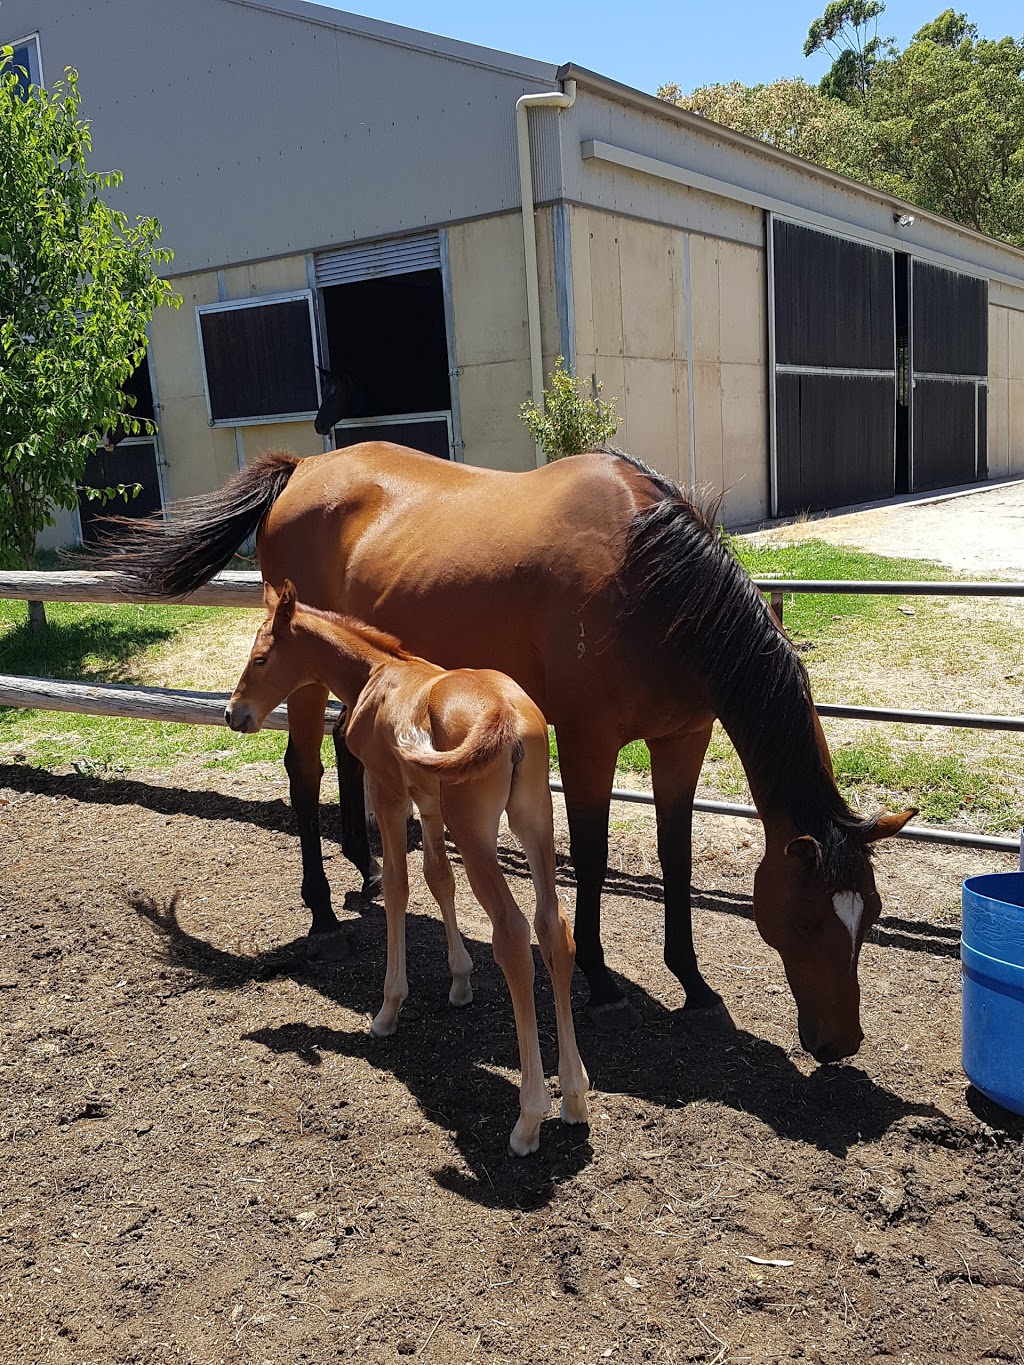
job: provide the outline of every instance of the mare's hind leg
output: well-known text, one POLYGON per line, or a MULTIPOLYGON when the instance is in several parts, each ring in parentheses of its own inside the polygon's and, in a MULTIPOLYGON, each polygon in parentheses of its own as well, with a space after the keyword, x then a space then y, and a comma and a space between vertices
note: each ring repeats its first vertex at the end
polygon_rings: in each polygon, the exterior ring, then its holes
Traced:
POLYGON ((528 748, 515 774, 507 810, 509 826, 522 846, 531 871, 536 897, 535 927, 545 965, 552 983, 559 1050, 558 1077, 562 1093, 561 1118, 566 1123, 587 1123, 589 1119, 587 1099, 590 1081, 578 1051, 571 1006, 571 980, 574 968, 575 946, 567 917, 557 897, 551 797, 548 787, 548 754, 546 733, 537 745, 528 748))
POLYGON ((420 805, 420 815, 422 832, 424 876, 429 889, 440 909, 446 935, 449 967, 452 979, 448 1000, 454 1006, 461 1007, 470 1004, 474 996, 470 980, 473 964, 458 927, 455 908, 455 880, 445 847, 444 825, 439 806, 434 808, 420 805))
POLYGON ((697 732, 648 741, 652 767, 652 779, 657 817, 659 859, 662 867, 665 905, 664 961, 683 985, 686 995, 685 1012, 714 1010, 722 1006, 722 997, 706 983, 698 966, 693 939, 691 899, 692 845, 692 806, 700 771, 712 732, 709 726, 697 732))
POLYGON ((367 816, 362 765, 348 749, 344 733, 348 713, 343 713, 332 729, 339 786, 339 801, 342 853, 363 876, 362 894, 373 897, 378 893, 381 883, 381 869, 371 852, 367 823, 367 816))
POLYGON ((575 928, 576 962, 589 983, 591 1010, 602 1015, 621 1009, 625 1018, 629 1009, 622 991, 606 968, 600 936, 601 894, 607 870, 610 797, 618 751, 617 743, 602 736, 596 723, 593 729, 556 727, 560 769, 564 790, 570 834, 570 851, 576 876, 576 899, 575 928))
POLYGON ((320 787, 323 771, 320 753, 328 691, 318 684, 311 684, 294 691, 288 699, 289 738, 285 758, 285 766, 289 779, 290 799, 296 818, 300 840, 302 863, 301 895, 312 916, 311 935, 333 934, 341 929, 332 907, 330 888, 324 870, 321 842, 319 810, 320 787))

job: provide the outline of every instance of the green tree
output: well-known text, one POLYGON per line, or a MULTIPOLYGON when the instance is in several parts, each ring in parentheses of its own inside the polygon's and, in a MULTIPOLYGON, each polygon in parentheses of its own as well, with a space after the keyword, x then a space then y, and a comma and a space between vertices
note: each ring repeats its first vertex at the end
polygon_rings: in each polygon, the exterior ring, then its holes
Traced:
POLYGON ((38 532, 54 522, 53 507, 74 508, 86 460, 103 431, 120 423, 129 433, 143 430, 123 386, 146 352, 146 326, 159 303, 180 301, 154 271, 173 254, 157 245, 161 227, 152 217, 129 220, 106 203, 101 195, 122 182, 120 172, 92 173, 85 165, 92 146, 88 124, 81 120, 76 72, 70 70, 49 90, 20 84, 9 47, 0 49, 0 562, 11 568, 31 566, 38 532))
POLYGON ((823 15, 812 22, 804 47, 805 58, 823 49, 833 57, 833 66, 822 80, 819 88, 824 95, 847 102, 853 102, 866 96, 870 87, 873 71, 885 47, 885 41, 877 36, 877 21, 886 8, 882 0, 831 0, 823 15))
POLYGON ((805 52, 827 47, 837 55, 831 74, 816 89, 802 81, 787 80, 751 87, 736 83, 702 88, 684 96, 677 86, 663 86, 659 94, 675 103, 890 194, 1016 245, 1024 247, 1024 39, 984 40, 965 14, 948 9, 920 29, 901 52, 888 40, 879 45, 866 32, 885 9, 880 1, 836 0, 812 26, 805 52))
POLYGON ((995 41, 977 38, 977 29, 961 14, 948 10, 918 32, 904 50, 877 67, 866 108, 877 141, 879 168, 904 198, 978 230, 1024 247, 1024 42, 1008 37, 995 41))
POLYGON ((657 95, 714 122, 723 124, 830 169, 858 178, 865 178, 872 166, 871 135, 860 111, 821 93, 818 88, 800 79, 785 79, 750 87, 737 82, 702 87, 684 96, 676 85, 662 86, 657 95))
POLYGON ((586 395, 581 388, 581 382, 566 364, 562 356, 558 356, 540 405, 532 400, 520 404, 519 415, 536 444, 541 447, 548 462, 598 448, 618 431, 619 421, 614 399, 609 403, 599 399, 604 383, 596 382, 594 395, 586 395))

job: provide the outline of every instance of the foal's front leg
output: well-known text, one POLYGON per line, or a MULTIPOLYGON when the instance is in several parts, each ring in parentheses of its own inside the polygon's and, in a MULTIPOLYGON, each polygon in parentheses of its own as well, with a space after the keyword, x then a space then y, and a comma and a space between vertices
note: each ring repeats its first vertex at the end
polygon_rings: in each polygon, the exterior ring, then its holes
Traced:
POLYGON ((409 896, 406 842, 406 801, 404 795, 399 802, 374 788, 371 793, 381 835, 383 855, 382 885, 387 927, 387 964, 382 1007, 370 1025, 372 1032, 379 1037, 391 1036, 396 1031, 399 1013, 408 995, 405 919, 409 896))

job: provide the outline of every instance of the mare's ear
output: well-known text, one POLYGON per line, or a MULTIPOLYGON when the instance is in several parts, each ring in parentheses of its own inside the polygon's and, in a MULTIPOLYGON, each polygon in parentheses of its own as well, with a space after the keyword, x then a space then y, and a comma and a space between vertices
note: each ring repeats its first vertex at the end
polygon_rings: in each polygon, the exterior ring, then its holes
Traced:
POLYGON ((862 837, 862 842, 866 844, 898 834, 908 822, 912 818, 918 814, 918 808, 911 808, 899 814, 882 813, 862 837))
POLYGON ((819 843, 811 835, 803 835, 792 840, 785 848, 786 857, 793 859, 804 873, 816 873, 821 866, 821 849, 819 843))

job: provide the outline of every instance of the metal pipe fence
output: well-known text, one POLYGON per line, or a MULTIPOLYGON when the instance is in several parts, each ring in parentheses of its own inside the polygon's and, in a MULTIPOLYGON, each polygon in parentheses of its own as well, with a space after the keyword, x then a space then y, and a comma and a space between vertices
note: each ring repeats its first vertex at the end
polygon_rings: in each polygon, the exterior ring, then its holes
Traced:
MULTIPOLYGON (((226 695, 160 689, 91 685, 0 675, 0 706, 16 706, 196 724, 221 724, 226 695)), ((752 580, 765 595, 781 624, 786 594, 854 594, 1024 598, 1024 583, 986 583, 842 580, 792 580, 765 578, 752 580)), ((101 604, 148 603, 168 604, 165 598, 119 592, 115 573, 0 571, 0 598, 101 604)), ((1024 716, 1000 716, 817 703, 819 716, 858 720, 1016 732, 1024 732, 1024 716)), ((257 571, 226 571, 186 598, 177 599, 180 604, 258 608, 262 603, 262 579, 257 571)), ((897 836, 915 841, 1016 852, 1020 846, 1018 839, 910 825, 897 836)), ((694 810, 736 817, 759 818, 753 806, 697 798, 694 810)), ((615 787, 611 796, 618 801, 653 804, 651 793, 615 787)), ((286 713, 281 707, 270 722, 271 728, 287 729, 286 713)), ((339 712, 330 710, 325 723, 325 733, 333 726, 339 712)), ((552 790, 563 791, 558 779, 551 782, 552 790)))

